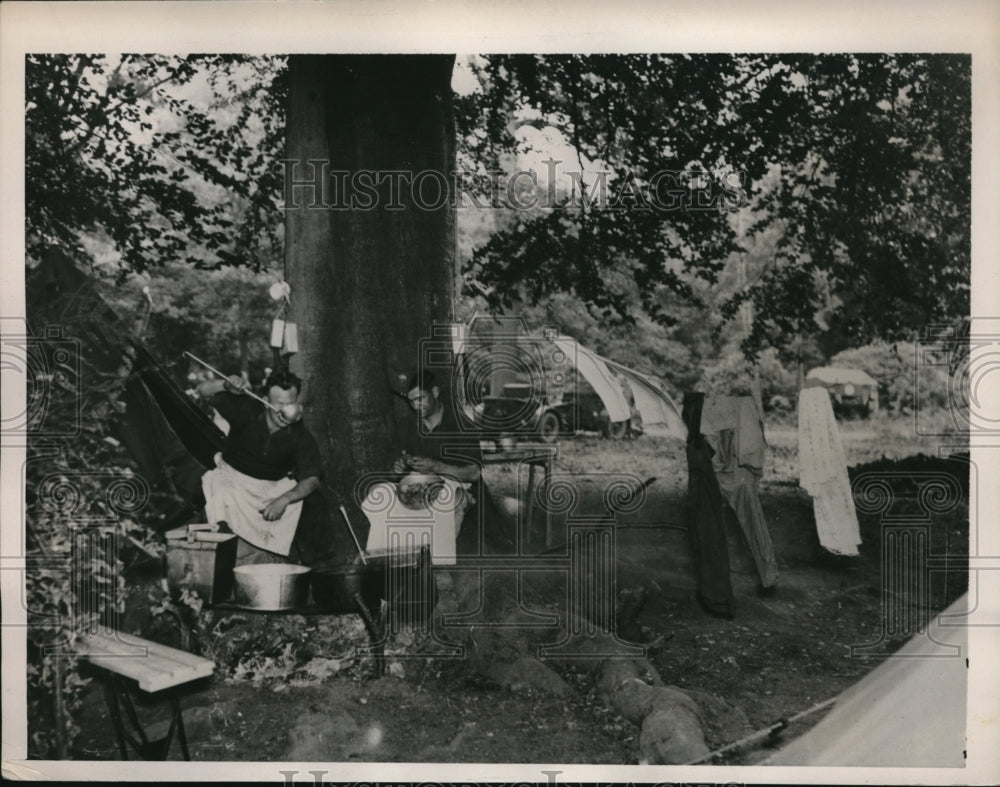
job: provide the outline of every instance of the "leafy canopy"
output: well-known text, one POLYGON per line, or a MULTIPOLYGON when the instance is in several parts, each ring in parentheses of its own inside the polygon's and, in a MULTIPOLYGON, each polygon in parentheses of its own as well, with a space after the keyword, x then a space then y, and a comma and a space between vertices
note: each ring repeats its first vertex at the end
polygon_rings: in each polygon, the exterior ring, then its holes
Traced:
POLYGON ((723 318, 735 317, 744 301, 752 304, 753 323, 742 344, 747 353, 783 343, 804 330, 815 332, 817 313, 850 342, 911 337, 928 324, 963 318, 969 309, 970 121, 970 59, 951 55, 549 55, 543 56, 492 56, 473 65, 482 88, 459 102, 466 115, 459 128, 471 159, 499 166, 516 150, 518 127, 547 125, 558 130, 579 155, 578 165, 605 170, 613 199, 603 206, 568 192, 552 207, 522 211, 475 252, 466 270, 467 286, 500 309, 522 300, 533 304, 558 292, 571 291, 612 320, 633 320, 636 305, 628 290, 637 288, 639 307, 657 320, 671 324, 670 295, 693 299, 697 280, 715 285, 726 259, 762 233, 779 231, 773 254, 720 308, 723 318), (677 186, 681 207, 671 207, 670 193, 656 195, 656 183, 677 186))
MULTIPOLYGON (((805 332, 834 332, 839 348, 877 339, 911 339, 927 325, 967 316, 969 306, 970 120, 970 58, 958 55, 705 55, 493 55, 473 61, 480 88, 457 98, 456 126, 463 169, 479 174, 510 167, 525 127, 554 130, 572 153, 561 164, 573 186, 544 194, 554 200, 516 211, 477 245, 463 273, 467 294, 484 296, 492 310, 541 302, 556 293, 572 293, 608 323, 633 322, 639 312, 669 326, 686 303, 731 319, 752 304, 742 347, 750 354, 805 332), (705 286, 714 293, 728 262, 751 252, 745 276, 723 299, 705 298, 705 286), (755 253, 761 237, 773 238, 766 259, 755 253)), ((280 256, 285 60, 236 56, 32 55, 27 60, 26 153, 27 238, 29 257, 38 259, 46 247, 58 246, 78 258, 92 256, 95 237, 126 272, 183 261, 202 267, 265 261, 280 256)))
POLYGON ((183 261, 203 268, 234 262, 257 264, 279 246, 281 174, 274 165, 283 141, 283 59, 234 56, 73 55, 29 55, 26 64, 26 241, 29 258, 40 259, 53 246, 80 260, 93 258, 95 245, 109 249, 121 273, 183 261))

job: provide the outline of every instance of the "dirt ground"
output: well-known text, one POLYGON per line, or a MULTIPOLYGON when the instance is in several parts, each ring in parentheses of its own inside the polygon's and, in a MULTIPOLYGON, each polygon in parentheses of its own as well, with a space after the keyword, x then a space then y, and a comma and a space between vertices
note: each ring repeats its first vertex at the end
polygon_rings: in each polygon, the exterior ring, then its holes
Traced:
MULTIPOLYGON (((729 546, 738 612, 732 621, 705 614, 694 598, 693 565, 683 521, 687 474, 682 443, 671 438, 646 436, 618 443, 585 436, 562 442, 555 474, 576 474, 582 513, 601 506, 601 489, 616 476, 655 477, 642 507, 618 517, 615 542, 618 591, 644 600, 628 622, 628 639, 640 642, 664 681, 690 691, 704 711, 707 744, 712 750, 838 694, 902 643, 882 636, 881 524, 876 514, 861 513, 862 554, 855 558, 834 557, 818 546, 810 498, 797 486, 796 435, 793 425, 768 427, 769 458, 760 492, 781 572, 777 592, 765 597, 757 593, 757 578, 741 534, 732 529, 729 546), (875 645, 866 656, 851 656, 851 646, 875 645)), ((214 676, 184 690, 185 721, 193 760, 467 762, 636 763, 638 728, 609 710, 590 677, 556 661, 548 662, 563 681, 549 691, 536 686, 501 685, 469 669, 460 659, 391 657, 385 677, 373 679, 362 624, 352 617, 215 613, 203 625, 201 641, 218 665, 214 676)), ((937 457, 938 442, 912 434, 912 421, 884 419, 844 423, 842 434, 849 465, 864 465, 884 458, 881 467, 922 454, 937 457)), ((91 759, 117 759, 113 732, 95 680, 79 720, 76 756, 91 759)), ((968 498, 930 519, 932 553, 967 554, 968 498)), ((173 645, 178 634, 168 618, 148 616, 148 590, 137 580, 129 624, 133 631, 173 645)), ((966 589, 967 576, 956 572, 931 577, 931 608, 938 611, 966 589)), ((522 477, 508 466, 490 467, 490 488, 501 494, 515 494, 522 477)), ((138 708, 156 732, 165 729, 166 705, 161 699, 138 708)), ((769 753, 759 745, 716 762, 752 765, 769 753)), ((895 510, 920 515, 919 500, 905 489, 894 497, 895 510)), ((775 743, 789 740, 823 717, 818 713, 788 729, 775 743)), ((393 647, 406 651, 405 634, 393 647)))

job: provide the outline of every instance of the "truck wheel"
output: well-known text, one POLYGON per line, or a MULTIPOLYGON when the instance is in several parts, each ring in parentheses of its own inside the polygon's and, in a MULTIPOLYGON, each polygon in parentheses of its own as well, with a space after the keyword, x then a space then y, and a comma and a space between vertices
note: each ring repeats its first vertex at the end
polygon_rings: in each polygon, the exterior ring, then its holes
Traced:
POLYGON ((543 414, 538 425, 538 432, 539 436, 543 442, 550 443, 554 442, 558 439, 561 427, 560 419, 555 412, 549 411, 543 414))
POLYGON ((605 437, 611 440, 621 440, 628 433, 629 420, 616 422, 608 422, 605 426, 604 433, 605 437))

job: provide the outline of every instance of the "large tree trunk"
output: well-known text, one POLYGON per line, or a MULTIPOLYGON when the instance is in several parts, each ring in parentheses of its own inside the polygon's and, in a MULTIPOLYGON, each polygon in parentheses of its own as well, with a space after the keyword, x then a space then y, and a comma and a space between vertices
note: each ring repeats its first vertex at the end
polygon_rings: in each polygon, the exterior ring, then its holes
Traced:
MULTIPOLYGON (((454 213, 451 200, 434 209, 414 204, 408 185, 398 189, 398 200, 391 200, 387 181, 378 190, 378 200, 370 210, 342 207, 352 196, 338 187, 361 171, 417 173, 430 170, 449 178, 455 164, 451 82, 452 56, 291 56, 289 78, 286 173, 295 161, 294 180, 312 180, 313 172, 307 161, 328 162, 331 173, 340 173, 321 196, 310 186, 286 189, 286 277, 291 286, 292 319, 299 325, 299 351, 291 367, 305 378, 305 421, 316 437, 325 461, 325 492, 349 497, 357 480, 367 472, 386 470, 392 465, 395 426, 406 405, 390 394, 390 387, 399 388, 399 376, 417 367, 420 341, 431 335, 432 325, 452 320, 456 281, 454 213)), ((426 187, 425 197, 434 200, 436 176, 426 187)))

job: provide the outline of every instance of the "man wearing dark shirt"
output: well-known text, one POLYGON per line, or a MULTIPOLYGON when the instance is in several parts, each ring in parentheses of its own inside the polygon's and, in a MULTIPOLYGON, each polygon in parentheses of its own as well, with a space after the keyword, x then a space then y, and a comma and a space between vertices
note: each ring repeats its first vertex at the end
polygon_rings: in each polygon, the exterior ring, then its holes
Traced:
POLYGON ((454 407, 445 401, 432 372, 423 371, 411 376, 407 384, 407 400, 416 419, 400 436, 401 456, 394 462, 393 471, 399 474, 410 472, 438 474, 469 485, 473 503, 464 513, 464 523, 459 532, 457 547, 459 555, 477 555, 485 551, 493 554, 510 552, 514 549, 516 521, 510 522, 503 517, 483 480, 480 465, 481 453, 478 436, 469 426, 459 426, 454 407))
POLYGON ((243 394, 249 384, 240 377, 202 382, 198 390, 231 425, 215 470, 209 471, 203 478, 209 522, 224 521, 240 538, 237 563, 281 561, 289 555, 304 500, 320 489, 321 461, 315 440, 301 421, 290 422, 283 408, 297 403, 301 382, 296 376, 280 371, 268 377, 266 384, 269 407, 243 394))
MULTIPOLYGON (((404 453, 395 462, 393 470, 398 474, 411 471, 449 476, 460 482, 467 483, 479 482, 481 476, 479 466, 464 448, 458 456, 454 456, 457 441, 462 435, 451 407, 446 406, 435 378, 429 371, 420 376, 412 375, 408 384, 407 400, 418 421, 402 435, 401 445, 404 453)), ((467 433, 464 442, 468 444, 469 438, 467 433)))

